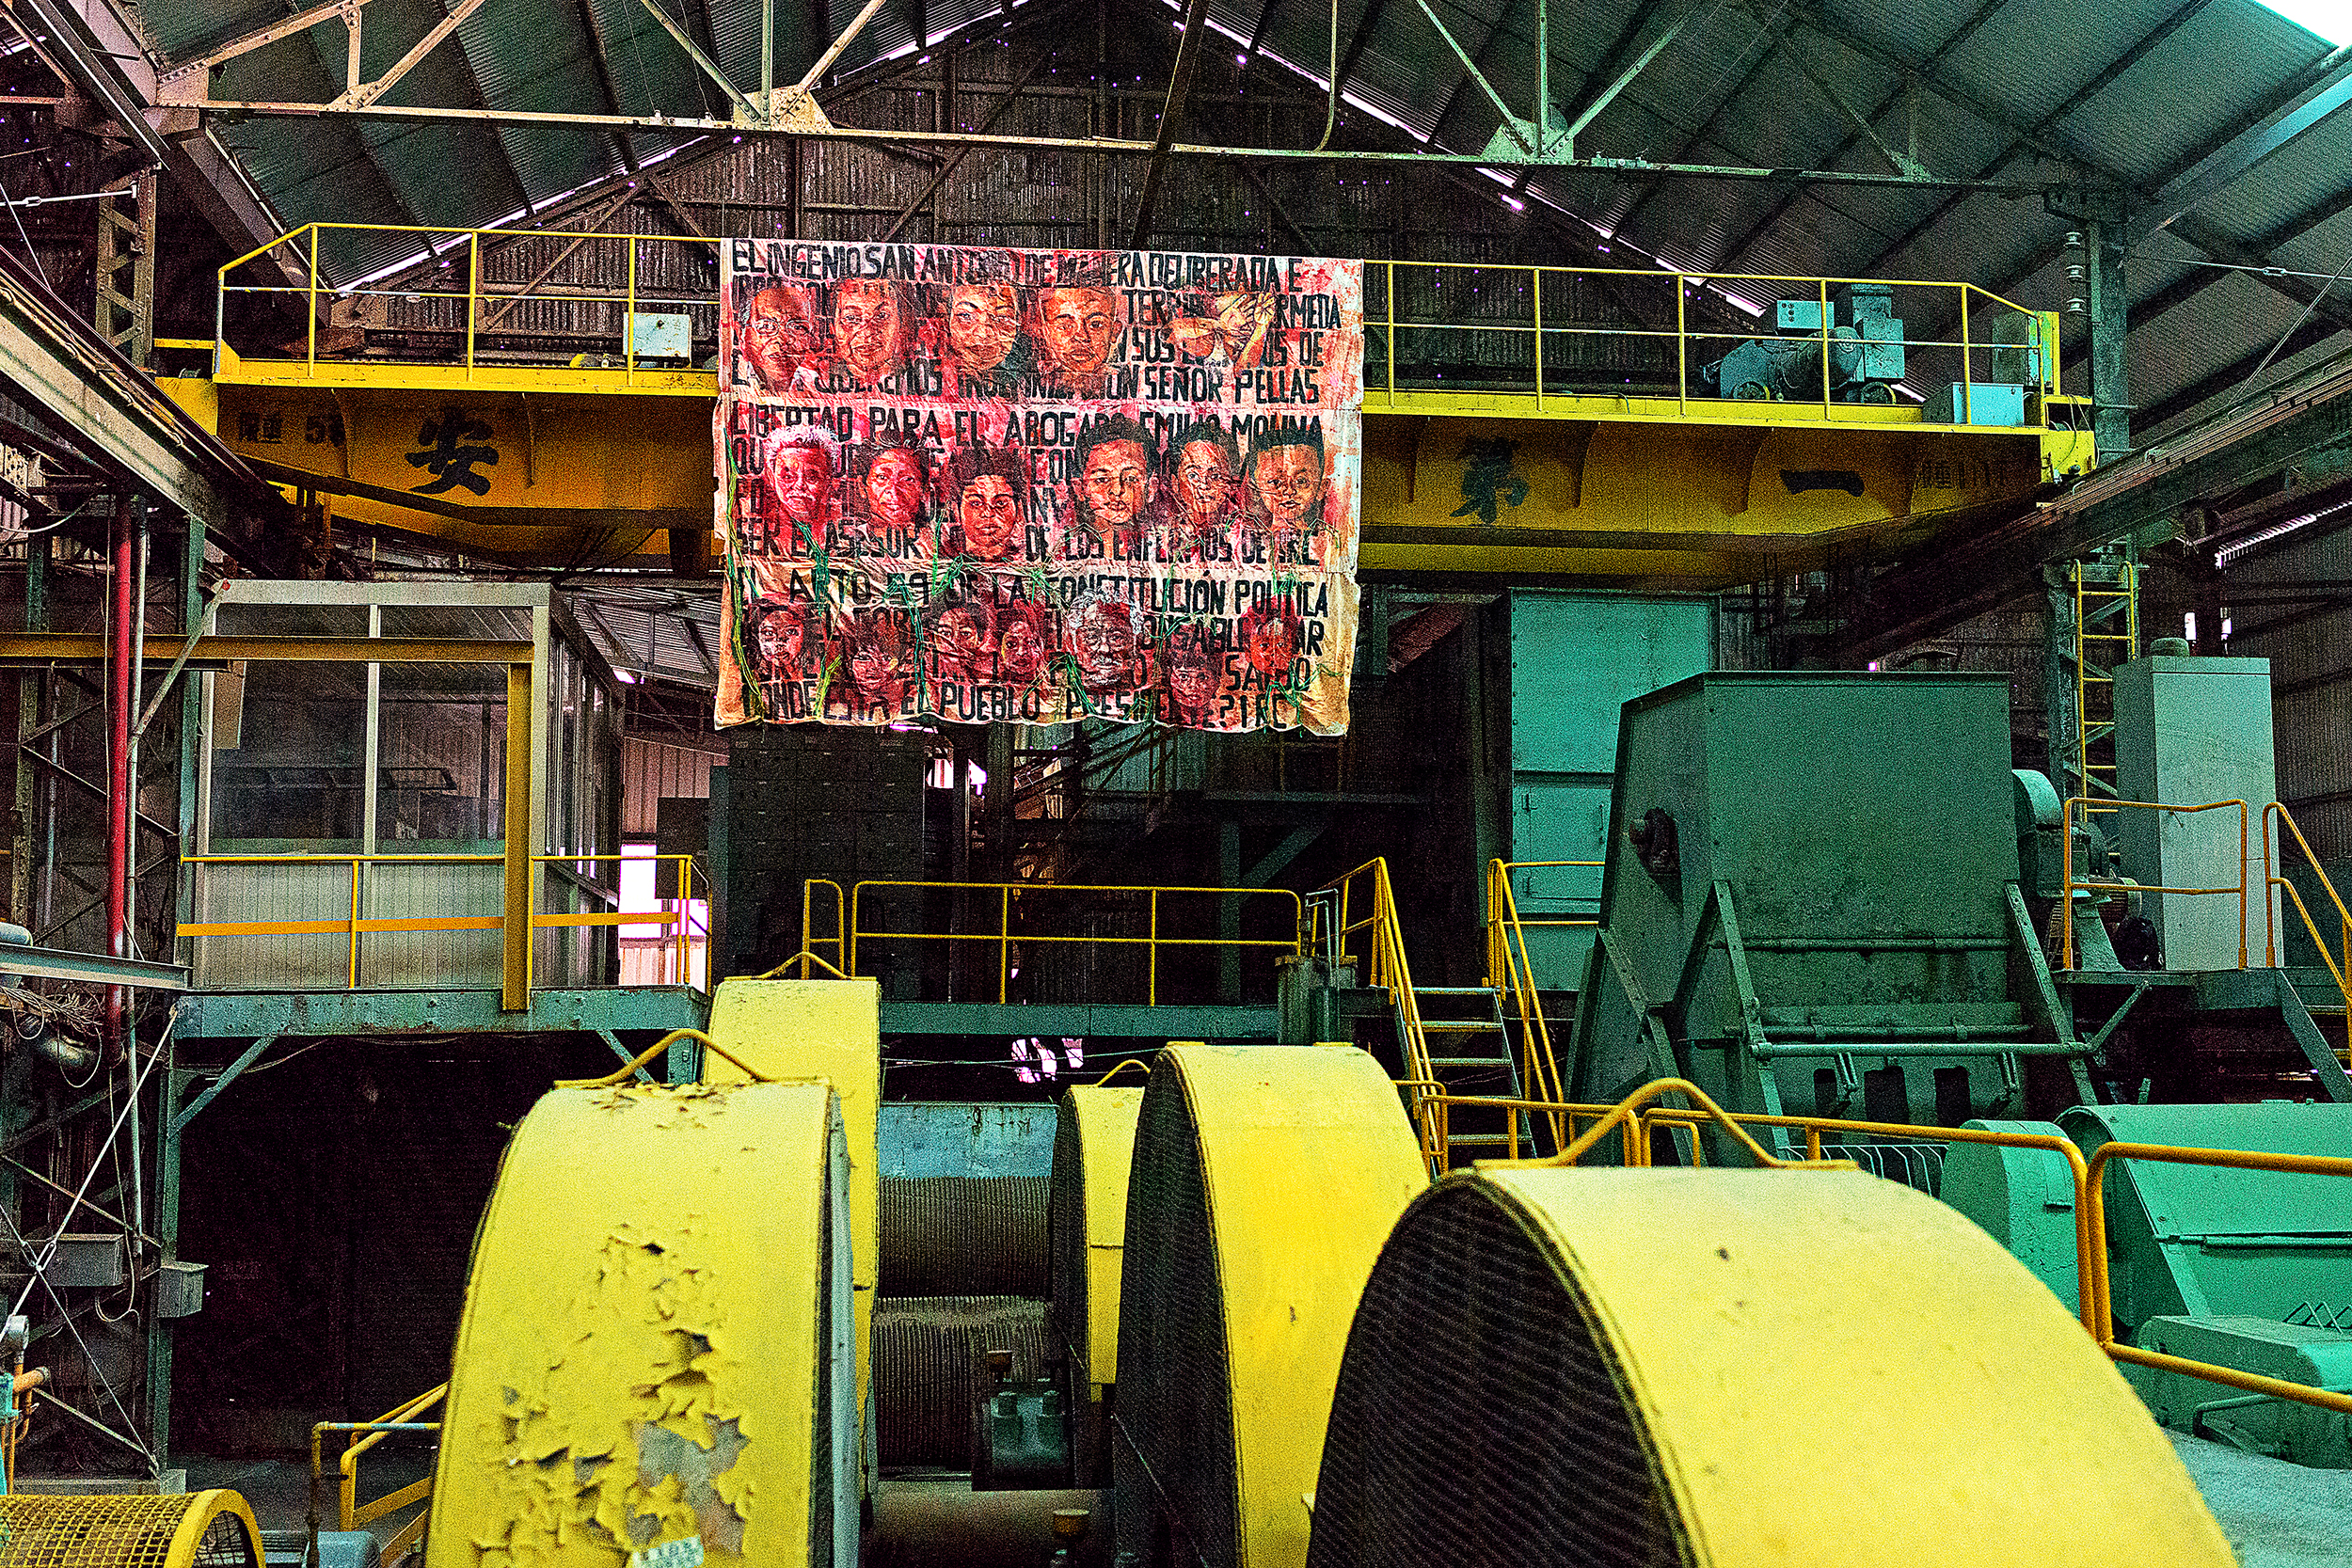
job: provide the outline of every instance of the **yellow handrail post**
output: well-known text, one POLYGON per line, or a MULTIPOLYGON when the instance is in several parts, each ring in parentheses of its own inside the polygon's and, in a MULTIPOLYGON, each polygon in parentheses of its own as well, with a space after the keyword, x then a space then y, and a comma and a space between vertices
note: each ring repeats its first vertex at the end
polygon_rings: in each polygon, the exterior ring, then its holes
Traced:
POLYGON ((622 326, 625 370, 630 381, 634 380, 635 364, 633 325, 637 313, 638 246, 633 235, 625 241, 628 247, 627 269, 627 303, 622 326))
POLYGON ((532 893, 533 871, 531 845, 532 740, 532 665, 521 663, 508 666, 501 901, 501 1011, 528 1012, 533 955, 532 893))
POLYGON ((1147 992, 1150 1005, 1156 1006, 1156 969, 1158 940, 1157 907, 1158 892, 1155 888, 1148 896, 1148 924, 1150 942, 1148 948, 1148 974, 1147 992))
POLYGON ((468 380, 472 378, 476 360, 476 324, 480 284, 480 230, 469 232, 469 282, 466 316, 466 369, 468 380))
POLYGON ((350 907, 348 924, 348 989, 358 990, 358 935, 361 901, 361 881, 363 863, 360 857, 354 856, 350 861, 351 874, 350 907))
POLYGON ((1395 293, 1396 282, 1394 263, 1392 260, 1386 263, 1387 286, 1387 349, 1388 365, 1387 390, 1391 404, 1395 396, 1396 362, 1398 353, 1395 293))
POLYGON ((1535 406, 1540 413, 1544 404, 1544 353, 1541 285, 1542 266, 1531 267, 1534 330, 1535 406))
POLYGON ((1009 908, 1011 894, 1010 884, 1000 887, 999 984, 999 1005, 1009 1002, 1009 908))
POLYGON ((1831 419, 1831 385, 1833 342, 1834 337, 1831 328, 1830 304, 1827 293, 1827 278, 1817 279, 1820 317, 1819 324, 1821 345, 1821 396, 1824 422, 1831 419))
POLYGON ((1687 279, 1678 271, 1675 276, 1676 338, 1677 364, 1677 412, 1687 418, 1689 398, 1688 372, 1687 279))
POLYGON ((1971 341, 1969 305, 1971 286, 1963 282, 1958 286, 1960 294, 1960 321, 1963 353, 1963 423, 1973 426, 1973 354, 1971 341))
POLYGON ((317 288, 319 273, 318 256, 319 226, 314 222, 307 226, 310 232, 308 283, 308 305, 306 357, 307 374, 315 376, 317 368, 317 288))

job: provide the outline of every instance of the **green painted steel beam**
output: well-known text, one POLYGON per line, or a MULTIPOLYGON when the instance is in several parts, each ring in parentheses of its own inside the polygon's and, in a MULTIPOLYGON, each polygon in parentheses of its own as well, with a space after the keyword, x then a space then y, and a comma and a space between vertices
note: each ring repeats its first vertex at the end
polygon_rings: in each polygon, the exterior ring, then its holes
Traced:
POLYGON ((37 946, 0 945, 0 973, 106 986, 124 986, 184 992, 189 983, 188 966, 131 959, 37 946))
POLYGON ((527 1013, 501 1012, 497 990, 294 992, 195 992, 181 1001, 177 1032, 181 1039, 249 1037, 273 1034, 313 1036, 484 1032, 490 1033, 663 1031, 704 1026, 708 1002, 704 993, 686 987, 628 987, 625 988, 534 990, 527 1013))
POLYGON ((1216 1040, 1277 1039, 1279 1021, 1275 1006, 1046 1004, 997 1004, 900 1001, 885 999, 881 1002, 881 1028, 885 1035, 944 1036, 1063 1037, 1087 1038, 1216 1040))

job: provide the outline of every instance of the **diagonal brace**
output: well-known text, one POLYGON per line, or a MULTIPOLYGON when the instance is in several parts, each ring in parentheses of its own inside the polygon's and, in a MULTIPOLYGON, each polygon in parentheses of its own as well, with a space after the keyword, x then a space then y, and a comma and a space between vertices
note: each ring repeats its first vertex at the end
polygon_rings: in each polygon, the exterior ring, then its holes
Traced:
MULTIPOLYGON (((381 77, 363 86, 351 87, 329 106, 361 108, 374 104, 458 26, 479 9, 485 0, 458 0, 452 9, 381 77)), ((352 16, 355 59, 357 33, 357 12, 352 16)))
POLYGON ((1494 87, 1490 84, 1468 53, 1437 15, 1426 0, 1416 0, 1422 11, 1454 53, 1472 81, 1486 93, 1501 118, 1502 127, 1530 157, 1536 156, 1536 149, 1519 129, 1518 120, 1494 87))
POLYGON ((755 118, 755 113, 749 100, 733 86, 714 63, 702 52, 683 26, 670 16, 659 0, 640 0, 644 7, 674 40, 695 66, 725 93, 740 118, 755 118))

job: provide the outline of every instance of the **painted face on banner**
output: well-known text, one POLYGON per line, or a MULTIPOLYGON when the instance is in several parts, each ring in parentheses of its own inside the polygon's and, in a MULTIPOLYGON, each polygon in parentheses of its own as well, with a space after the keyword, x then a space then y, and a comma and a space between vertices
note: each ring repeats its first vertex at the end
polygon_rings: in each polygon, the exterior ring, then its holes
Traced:
POLYGON ((974 554, 992 561, 1001 559, 1009 552, 1022 526, 1020 500, 1010 481, 1002 474, 982 473, 965 483, 957 499, 957 516, 966 547, 974 554))
POLYGON ((1022 305, 1017 290, 1009 284, 960 285, 949 292, 947 331, 951 354, 965 372, 981 373, 995 370, 1014 348, 1022 324, 1022 305))
POLYGON ((1107 364, 1120 326, 1118 296, 1111 289, 1089 287, 1055 287, 1040 291, 1039 308, 1046 358, 1064 376, 1091 376, 1100 374, 1107 364))
POLYGON ((772 610, 760 619, 755 637, 758 664, 763 673, 773 678, 799 679, 803 667, 805 627, 800 617, 787 610, 772 610))
POLYGON ((995 655, 980 614, 966 606, 950 606, 940 612, 932 628, 931 648, 939 678, 951 681, 978 682, 992 679, 995 655))
POLYGON ((894 624, 878 620, 853 626, 848 639, 846 668, 850 684, 866 701, 898 707, 903 694, 905 652, 899 629, 894 624))
POLYGON ((1287 674, 1297 655, 1299 643, 1299 627, 1291 616, 1276 612, 1251 621, 1246 630, 1246 652, 1250 666, 1269 677, 1287 674))
POLYGON ((925 490, 924 474, 914 452, 900 448, 885 448, 873 456, 865 483, 867 509, 874 527, 911 531, 920 519, 925 490))
POLYGON ((765 392, 779 393, 788 388, 794 372, 821 352, 824 341, 822 316, 815 290, 805 285, 784 283, 765 287, 753 295, 743 322, 743 352, 765 392))
POLYGON ((897 290, 877 279, 852 279, 836 285, 833 303, 832 325, 835 350, 861 386, 871 386, 903 370, 910 330, 897 290))
POLYGON ((1035 681, 1047 655, 1046 643, 1032 622, 1025 618, 1013 618, 1006 625, 1000 636, 997 650, 997 669, 1000 679, 1025 687, 1035 681))
POLYGON ((1276 527, 1290 531, 1321 526, 1325 479, 1322 464, 1313 448, 1302 445, 1281 445, 1258 452, 1252 460, 1249 484, 1259 503, 1276 527))
POLYGON ((1132 685, 1139 647, 1134 623, 1125 606, 1099 600, 1086 607, 1070 625, 1070 651, 1078 664, 1081 683, 1089 691, 1112 691, 1132 685))
POLYGON ((1195 439, 1182 446, 1176 471, 1177 496, 1187 517, 1197 524, 1212 523, 1227 515, 1232 508, 1239 481, 1232 463, 1219 442, 1195 439))
POLYGON ((769 489, 785 519, 807 529, 814 535, 824 527, 831 499, 833 480, 830 456, 822 448, 809 445, 782 445, 775 449, 765 475, 769 489))
POLYGON ((1182 721, 1195 724, 1205 718, 1222 682, 1221 662, 1202 638, 1181 638, 1168 654, 1168 684, 1182 721))
POLYGON ((1081 485, 1089 514, 1098 527, 1118 530, 1132 530, 1151 497, 1151 461, 1140 444, 1131 439, 1120 438, 1100 442, 1089 451, 1081 475, 1081 485))

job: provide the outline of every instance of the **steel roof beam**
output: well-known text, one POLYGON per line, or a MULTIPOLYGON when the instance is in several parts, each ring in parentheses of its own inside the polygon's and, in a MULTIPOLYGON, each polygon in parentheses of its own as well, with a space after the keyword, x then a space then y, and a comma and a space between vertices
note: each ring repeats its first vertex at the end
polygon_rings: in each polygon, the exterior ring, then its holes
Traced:
MULTIPOLYGON (((622 112, 612 74, 603 29, 591 0, 573 0, 577 15, 590 44, 591 59, 599 91, 609 111, 616 115, 622 112)), ((640 166, 633 137, 625 132, 609 134, 609 138, 618 154, 625 172, 634 175, 640 166)))
MULTIPOLYGON (((1770 19, 1755 18, 1764 47, 1700 125, 1681 140, 1671 161, 1681 161, 1697 148, 1708 143, 1720 124, 1771 59, 1787 26, 1783 18, 1776 16, 1770 19)), ((1620 234, 1629 230, 1664 182, 1652 179, 1614 223, 1612 231, 1620 234)))
POLYGON ((1513 6, 1506 0, 1488 26, 1475 55, 1466 52, 1425 0, 1415 0, 1425 17, 1463 65, 1465 75, 1455 86, 1431 125, 1431 139, 1438 138, 1466 89, 1473 84, 1483 90, 1496 110, 1501 127, 1532 157, 1537 150, 1513 122, 1515 119, 1498 90, 1486 78, 1483 64, 1501 36, 1513 6))
POLYGON ((1206 0, 1188 0, 1168 87, 1159 117, 1129 243, 1130 249, 1142 249, 1150 235, 1156 200, 1169 150, 1188 97, 1201 51, 1200 39, 1205 30, 1206 0))
POLYGON ((642 6, 672 38, 691 62, 703 74, 721 87, 740 118, 755 118, 757 114, 751 103, 728 79, 696 42, 688 28, 671 17, 660 0, 641 0, 642 6))
POLYGON ((2155 194, 2152 207, 2130 221, 2126 232, 2135 239, 2168 227, 2352 99, 2352 46, 2334 50, 2308 73, 2313 80, 2283 103, 2265 107, 2233 127, 2223 143, 2168 182, 2155 194))
MULTIPOLYGON (((2266 344, 2167 395, 2162 401, 2136 411, 2136 421, 2150 431, 2207 401, 2231 391, 2256 371, 2271 354, 2272 344, 2266 344)), ((2293 328, 2278 351, 2278 359, 2288 360, 2347 329, 2344 323, 2316 315, 2293 328)))
MULTIPOLYGON (((1983 0, 1959 28, 1915 68, 1889 63, 1893 56, 1877 56, 1862 49, 1853 39, 1837 30, 1824 31, 1818 16, 1802 13, 1804 26, 1830 41, 1872 57, 1885 69, 1897 71, 1913 91, 1927 84, 1927 74, 1969 40, 2006 5, 2007 0, 1983 0)), ((1724 271, 1736 271, 1761 236, 1774 229, 1792 208, 1810 192, 1795 191, 1774 205, 1727 247, 1718 267, 1724 271)), ((1900 162, 1879 139, 1871 122, 1894 105, 1903 90, 1902 87, 1882 99, 1867 117, 1846 110, 1861 129, 1849 135, 1821 162, 1834 165, 1851 151, 1866 135, 1900 168, 1900 162)), ((1783 40, 1783 48, 1819 89, 1836 100, 1834 90, 1815 74, 1793 38, 1783 40)), ((2025 134, 2039 135, 2027 127, 2025 134)))
MULTIPOLYGON (((2215 0, 2187 0, 2164 20, 2033 126, 2037 134, 2046 134, 2142 60, 2175 31, 2202 11, 2215 0)), ((1858 272, 1867 277, 1906 249, 1964 201, 1970 193, 1959 192, 1940 202, 1932 212, 1872 257, 1858 272)), ((1977 171, 1979 178, 1989 177, 2009 164, 2024 145, 2012 139, 1977 171)))
MULTIPOLYGON (((2134 306, 2129 313, 2134 326, 2145 324, 2213 288, 2245 265, 2241 264, 2194 266, 2184 276, 2134 306)), ((2276 264, 2276 252, 2296 237, 2352 210, 2352 187, 2298 214, 2250 243, 2249 250, 2260 258, 2263 270, 2276 264)))
POLYGON ((1371 0, 1347 42, 1335 73, 1339 84, 1343 85, 1351 79, 1378 23, 1385 13, 1389 0, 1371 0))

